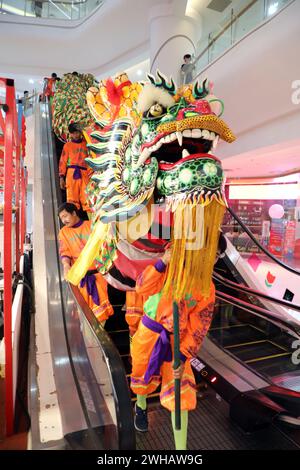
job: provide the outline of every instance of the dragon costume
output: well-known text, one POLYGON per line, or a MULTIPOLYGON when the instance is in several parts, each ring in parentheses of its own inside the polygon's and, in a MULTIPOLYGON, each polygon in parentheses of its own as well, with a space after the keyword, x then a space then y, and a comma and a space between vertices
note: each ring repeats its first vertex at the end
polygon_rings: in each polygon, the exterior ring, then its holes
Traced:
POLYGON ((212 154, 220 137, 227 142, 235 141, 235 137, 227 125, 220 117, 224 105, 211 92, 211 86, 206 82, 187 85, 177 89, 172 79, 170 81, 157 70, 157 76, 148 75, 149 82, 130 83, 126 74, 102 81, 98 88, 92 86, 87 93, 87 103, 95 122, 85 133, 91 156, 86 160, 94 172, 88 191, 93 215, 94 229, 86 246, 78 260, 69 273, 69 281, 77 285, 95 258, 97 267, 110 283, 120 289, 129 290, 134 288, 136 278, 148 264, 154 264, 164 251, 167 240, 172 240, 172 258, 169 266, 165 289, 170 289, 171 283, 175 299, 180 299, 189 288, 200 285, 202 294, 208 296, 219 236, 219 230, 226 204, 224 193, 224 176, 220 160, 212 154))

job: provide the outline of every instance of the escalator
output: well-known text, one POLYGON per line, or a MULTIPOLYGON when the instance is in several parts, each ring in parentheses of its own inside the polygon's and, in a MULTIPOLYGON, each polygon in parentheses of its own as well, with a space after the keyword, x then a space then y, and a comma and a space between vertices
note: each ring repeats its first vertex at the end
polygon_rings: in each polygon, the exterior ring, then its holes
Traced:
POLYGON ((29 363, 29 410, 31 418, 31 428, 30 443, 32 449, 112 449, 130 450, 136 447, 130 396, 127 380, 120 356, 109 336, 99 324, 90 310, 84 302, 77 288, 69 286, 63 279, 59 260, 57 235, 59 230, 57 209, 61 202, 58 184, 57 160, 55 156, 54 143, 50 125, 51 119, 48 105, 44 103, 36 104, 35 122, 34 213, 34 251, 33 255, 36 314, 31 328, 29 363))
MULTIPOLYGON (((213 322, 208 335, 199 354, 199 358, 194 361, 194 365, 198 372, 229 404, 231 418, 246 431, 253 431, 274 422, 291 426, 299 431, 292 432, 300 444, 300 351, 300 307, 283 300, 277 299, 249 287, 238 268, 238 254, 229 242, 229 247, 226 251, 225 257, 219 260, 215 268, 214 279, 217 290, 217 300, 213 322)), ((296 270, 279 262, 281 268, 286 269, 285 278, 291 272, 294 276, 300 275, 296 270)), ((268 255, 267 251, 255 239, 250 231, 251 240, 268 255)), ((272 256, 272 261, 277 263, 277 259, 272 256)), ((250 232, 243 225, 244 230, 250 232)))

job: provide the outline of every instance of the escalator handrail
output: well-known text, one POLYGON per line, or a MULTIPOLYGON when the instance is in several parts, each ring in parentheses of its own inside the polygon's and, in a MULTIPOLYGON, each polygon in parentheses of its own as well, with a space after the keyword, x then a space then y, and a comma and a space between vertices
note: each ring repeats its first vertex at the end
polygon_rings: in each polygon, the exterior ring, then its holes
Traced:
POLYGON ((80 293, 78 287, 68 283, 70 289, 79 309, 85 317, 98 340, 103 356, 107 364, 109 364, 108 370, 111 380, 114 401, 116 410, 119 441, 119 449, 135 449, 135 433, 132 433, 133 425, 133 418, 130 395, 128 384, 122 360, 119 353, 110 336, 99 324, 93 313, 84 300, 80 293), (128 393, 125 393, 127 389, 128 393))
POLYGON ((254 314, 261 316, 267 320, 273 323, 280 324, 286 329, 288 329, 295 334, 297 338, 300 338, 300 326, 298 330, 294 325, 282 319, 278 318, 275 314, 263 308, 246 302, 224 293, 220 291, 216 290, 216 297, 226 301, 227 302, 240 308, 245 309, 249 311, 254 314))
POLYGON ((220 282, 226 286, 238 291, 240 291, 254 296, 263 298, 277 304, 287 307, 296 311, 300 311, 300 306, 298 305, 293 305, 286 301, 269 296, 259 291, 257 291, 247 286, 236 283, 235 282, 225 278, 219 274, 215 272, 214 271, 213 278, 213 279, 220 282))
MULTIPOLYGON (((57 230, 54 228, 54 236, 56 248, 56 254, 58 270, 59 280, 60 300, 63 326, 66 344, 66 346, 69 362, 82 412, 86 421, 87 433, 96 449, 99 445, 99 437, 93 428, 82 390, 81 389, 80 382, 77 376, 74 362, 71 351, 71 347, 68 333, 65 306, 63 299, 63 294, 61 273, 60 266, 58 246, 58 237, 57 230)), ((47 137, 49 172, 51 193, 52 207, 52 212, 54 227, 56 227, 57 215, 57 207, 55 210, 55 201, 57 204, 57 197, 59 196, 56 174, 56 153, 54 150, 51 128, 52 129, 51 107, 49 101, 46 99, 44 104, 47 111, 46 116, 47 123, 46 126, 46 139, 47 137)))
POLYGON ((229 207, 226 208, 229 212, 238 223, 243 229, 259 249, 277 264, 289 271, 297 275, 300 275, 300 271, 297 270, 291 267, 279 260, 264 247, 260 243, 256 238, 254 235, 242 221, 236 213, 229 207))
MULTIPOLYGON (((133 431, 133 417, 127 379, 121 358, 109 335, 104 329, 100 327, 97 320, 90 309, 81 296, 77 287, 69 285, 74 299, 79 308, 89 323, 98 340, 102 352, 109 366, 108 371, 112 380, 111 382, 114 393, 114 401, 116 412, 119 442, 119 450, 135 449, 135 434, 133 431), (128 389, 128 394, 124 393, 128 389)), ((48 133, 48 141, 51 141, 52 147, 52 162, 54 174, 58 174, 58 168, 53 134, 50 129, 52 128, 51 124, 52 120, 51 108, 48 101, 49 120, 48 133)), ((57 202, 61 205, 61 194, 57 177, 52 183, 57 202)), ((55 241, 58 248, 58 236, 55 232, 55 241)), ((63 312, 63 316, 65 316, 64 306, 62 304, 63 312)), ((82 406, 85 407, 84 400, 81 400, 82 406)), ((76 375, 74 366, 71 371, 76 375)), ((89 418, 86 416, 88 425, 89 418)), ((78 382, 76 377, 74 383, 78 382)), ((59 285, 62 282, 60 277, 59 285)), ((70 361, 72 364, 72 359, 70 356, 70 361)), ((81 392, 77 387, 79 394, 81 392)))

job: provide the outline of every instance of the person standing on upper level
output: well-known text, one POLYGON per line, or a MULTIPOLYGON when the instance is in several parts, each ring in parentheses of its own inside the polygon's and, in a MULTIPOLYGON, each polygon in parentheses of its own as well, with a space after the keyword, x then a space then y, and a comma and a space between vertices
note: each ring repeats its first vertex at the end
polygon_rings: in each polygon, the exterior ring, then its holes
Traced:
POLYGON ((191 54, 185 54, 183 58, 184 62, 181 66, 181 71, 182 83, 183 85, 191 83, 193 80, 193 75, 195 67, 194 63, 192 62, 192 58, 191 54))

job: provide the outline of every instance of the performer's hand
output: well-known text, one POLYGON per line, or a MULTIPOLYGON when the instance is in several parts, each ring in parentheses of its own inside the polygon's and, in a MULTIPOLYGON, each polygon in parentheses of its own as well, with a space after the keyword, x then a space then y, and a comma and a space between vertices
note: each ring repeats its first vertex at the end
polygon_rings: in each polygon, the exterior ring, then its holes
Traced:
POLYGON ((163 261, 165 265, 168 265, 170 261, 171 257, 171 250, 169 247, 165 252, 162 258, 162 262, 163 261))
POLYGON ((180 365, 177 369, 172 370, 174 371, 173 372, 174 379, 180 379, 181 381, 183 373, 185 364, 182 361, 180 365))
POLYGON ((60 188, 63 190, 65 190, 66 186, 65 184, 65 180, 64 177, 60 177, 59 180, 60 184, 60 188))

